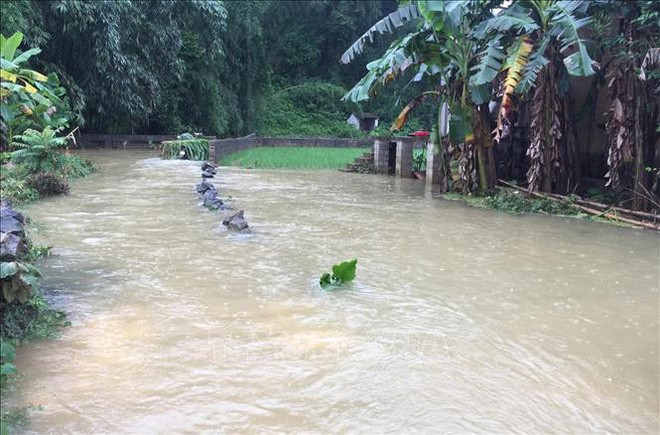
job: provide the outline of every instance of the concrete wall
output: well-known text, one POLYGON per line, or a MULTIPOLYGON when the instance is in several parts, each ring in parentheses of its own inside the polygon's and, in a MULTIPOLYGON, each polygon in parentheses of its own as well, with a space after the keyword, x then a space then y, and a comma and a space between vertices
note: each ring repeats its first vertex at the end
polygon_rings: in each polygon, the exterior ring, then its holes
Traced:
POLYGON ((237 152, 253 148, 257 146, 257 137, 253 135, 244 137, 214 140, 210 141, 211 146, 214 148, 214 161, 217 163, 221 161, 228 155, 237 152))
MULTIPOLYGON (((177 135, 118 135, 96 134, 80 134, 79 141, 82 147, 101 147, 135 149, 148 149, 149 144, 158 144, 165 141, 177 140, 177 135)), ((215 140, 216 136, 199 136, 200 139, 215 140)))

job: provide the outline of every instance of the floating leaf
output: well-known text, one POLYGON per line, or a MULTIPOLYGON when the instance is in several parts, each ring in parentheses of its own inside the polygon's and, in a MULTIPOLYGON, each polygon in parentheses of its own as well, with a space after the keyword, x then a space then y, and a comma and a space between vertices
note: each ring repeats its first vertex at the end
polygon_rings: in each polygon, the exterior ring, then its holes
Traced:
POLYGON ((357 258, 334 265, 332 269, 332 275, 328 273, 324 273, 320 278, 319 284, 322 288, 327 290, 351 281, 355 278, 356 272, 357 258))
POLYGON ((352 260, 343 262, 339 264, 333 266, 332 270, 334 278, 338 278, 343 283, 352 281, 355 277, 356 273, 357 258, 352 260))

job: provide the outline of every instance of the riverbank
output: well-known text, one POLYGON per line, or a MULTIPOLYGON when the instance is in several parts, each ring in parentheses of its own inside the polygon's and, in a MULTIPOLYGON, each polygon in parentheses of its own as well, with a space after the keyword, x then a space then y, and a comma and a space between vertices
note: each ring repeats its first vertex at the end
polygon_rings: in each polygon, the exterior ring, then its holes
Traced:
MULTIPOLYGON (((2 253, 0 267, 1 271, 0 338, 0 395, 5 395, 8 388, 12 388, 12 380, 19 372, 14 361, 17 348, 33 341, 56 337, 61 328, 70 324, 64 312, 53 308, 40 287, 41 275, 38 263, 49 256, 52 247, 34 243, 32 235, 34 228, 32 220, 20 209, 49 196, 67 194, 69 190, 69 180, 84 177, 94 172, 94 165, 76 155, 55 152, 54 154, 40 156, 37 152, 30 156, 31 160, 18 160, 18 165, 10 161, 11 153, 3 153, 0 171, 0 212, 2 223, 0 230, 1 238, 0 244, 2 253), (57 162, 49 172, 33 170, 46 159, 57 162)), ((23 421, 24 411, 19 408, 8 408, 0 406, 0 433, 4 435, 23 421)))

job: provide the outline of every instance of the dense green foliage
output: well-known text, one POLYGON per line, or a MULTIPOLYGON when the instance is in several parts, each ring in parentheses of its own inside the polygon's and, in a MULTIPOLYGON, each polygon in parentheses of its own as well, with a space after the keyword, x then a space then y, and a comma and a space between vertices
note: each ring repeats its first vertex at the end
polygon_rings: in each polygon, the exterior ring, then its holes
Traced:
POLYGON ((355 104, 348 103, 341 100, 346 91, 343 87, 327 83, 317 82, 310 82, 286 88, 264 99, 262 119, 262 126, 259 132, 261 136, 315 136, 338 137, 354 137, 364 136, 364 132, 360 132, 346 123, 347 113, 360 110, 355 104))
POLYGON ((68 142, 68 137, 58 137, 52 127, 47 127, 41 132, 30 129, 26 130, 23 134, 14 136, 12 145, 15 149, 11 154, 11 160, 16 166, 3 168, 2 183, 3 193, 3 197, 18 203, 27 200, 34 199, 39 195, 50 195, 68 192, 68 178, 85 177, 94 171, 92 164, 78 156, 66 154, 60 151, 68 142))
POLYGON ((540 213, 558 215, 575 215, 580 211, 568 205, 547 199, 537 198, 532 198, 518 191, 500 190, 495 194, 485 197, 485 205, 490 208, 500 211, 517 214, 532 213, 540 213))
MULTIPOLYGON (((286 96, 283 90, 307 82, 328 84, 329 93, 352 85, 362 73, 365 64, 359 61, 344 67, 338 61, 343 49, 384 13, 389 13, 397 7, 394 0, 240 1, 145 1, 9 0, 0 3, 0 23, 5 34, 21 31, 30 47, 42 49, 42 53, 32 66, 49 73, 56 73, 65 89, 73 111, 80 116, 74 122, 93 133, 149 133, 172 134, 182 131, 191 131, 226 137, 263 130, 284 134, 351 135, 344 125, 349 113, 345 104, 338 113, 335 106, 320 106, 318 114, 296 104, 302 94, 286 96), (296 115, 305 114, 288 123, 284 116, 292 106, 296 115), (324 119, 329 112, 332 120, 324 119)), ((369 102, 363 109, 385 113, 386 123, 395 117, 397 97, 385 95, 382 101, 369 102)), ((366 51, 377 50, 390 41, 377 37, 375 45, 366 51)), ((412 91, 402 88, 403 99, 412 91)))
POLYGON ((228 155, 222 160, 221 164, 259 169, 336 169, 344 167, 366 152, 364 148, 327 148, 305 147, 279 147, 275 148, 265 147, 241 151, 228 155))
POLYGON ((23 51, 19 48, 23 40, 23 34, 18 32, 8 37, 0 34, 0 53, 2 62, 0 88, 0 99, 3 103, 0 107, 0 117, 6 137, 3 135, 0 141, 0 150, 6 149, 10 140, 14 135, 18 135, 30 128, 36 128, 41 129, 48 126, 58 130, 69 126, 72 115, 65 93, 64 88, 60 87, 59 80, 56 74, 52 73, 48 76, 28 68, 28 61, 34 56, 41 52, 37 47, 23 51))

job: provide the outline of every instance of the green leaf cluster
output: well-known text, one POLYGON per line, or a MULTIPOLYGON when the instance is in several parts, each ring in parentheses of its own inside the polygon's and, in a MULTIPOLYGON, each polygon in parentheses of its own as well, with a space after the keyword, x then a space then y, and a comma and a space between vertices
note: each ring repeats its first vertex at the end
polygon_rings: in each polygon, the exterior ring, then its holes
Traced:
POLYGON ((6 125, 8 135, 10 139, 15 135, 23 133, 28 128, 43 128, 49 125, 56 129, 67 127, 73 115, 68 100, 56 74, 52 73, 47 76, 28 67, 28 62, 34 56, 42 52, 39 48, 31 48, 22 52, 18 49, 23 40, 24 34, 17 32, 8 38, 0 34, 0 100, 2 104, 0 108, 0 116, 6 125))
POLYGON ((328 273, 324 273, 320 278, 319 285, 326 290, 341 286, 352 281, 356 275, 357 259, 352 259, 332 266, 332 274, 328 273))
POLYGON ((182 148, 186 150, 188 157, 192 160, 204 161, 209 159, 209 141, 205 139, 193 139, 191 140, 186 140, 166 141, 161 144, 161 156, 166 159, 177 159, 182 148))
POLYGON ((0 265, 0 280, 2 288, 2 295, 7 304, 16 300, 24 304, 38 288, 40 274, 37 268, 28 263, 24 263, 19 261, 5 262, 3 261, 0 265))

